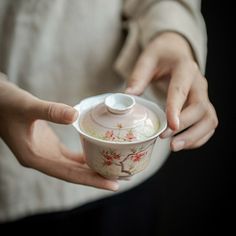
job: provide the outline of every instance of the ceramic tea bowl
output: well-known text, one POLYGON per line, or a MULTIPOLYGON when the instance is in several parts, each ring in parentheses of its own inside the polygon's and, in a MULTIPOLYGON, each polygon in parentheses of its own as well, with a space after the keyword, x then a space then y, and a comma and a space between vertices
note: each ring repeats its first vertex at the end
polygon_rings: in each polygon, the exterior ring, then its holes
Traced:
POLYGON ((152 153, 153 147, 160 133, 164 131, 167 125, 165 113, 160 109, 158 105, 140 97, 127 95, 120 93, 104 94, 84 99, 79 104, 74 107, 79 113, 79 118, 73 124, 77 131, 79 132, 87 163, 89 167, 104 177, 111 179, 120 179, 129 177, 145 169, 149 162, 152 153))

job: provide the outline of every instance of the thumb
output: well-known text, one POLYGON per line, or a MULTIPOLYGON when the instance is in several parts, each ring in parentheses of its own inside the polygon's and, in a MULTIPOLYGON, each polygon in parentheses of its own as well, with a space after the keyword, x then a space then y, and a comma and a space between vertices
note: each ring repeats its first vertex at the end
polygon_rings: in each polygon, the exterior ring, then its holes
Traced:
POLYGON ((45 120, 56 123, 63 124, 69 124, 73 122, 77 119, 78 115, 78 112, 73 108, 67 105, 60 103, 50 102, 46 101, 38 100, 35 105, 33 109, 33 114, 36 119, 40 119, 45 120))
POLYGON ((127 83, 127 87, 125 91, 127 93, 128 93, 135 95, 141 95, 149 83, 152 79, 156 71, 157 63, 157 61, 153 54, 150 50, 145 50, 141 55, 138 60, 130 77, 127 83))

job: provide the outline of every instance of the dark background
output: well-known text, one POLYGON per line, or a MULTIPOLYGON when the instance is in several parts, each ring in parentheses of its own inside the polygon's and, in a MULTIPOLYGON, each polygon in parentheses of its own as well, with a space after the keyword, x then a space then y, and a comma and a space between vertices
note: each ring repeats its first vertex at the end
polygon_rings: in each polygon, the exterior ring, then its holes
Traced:
POLYGON ((18 222, 26 233, 29 225, 37 227, 37 231, 48 232, 51 227, 52 232, 61 234, 76 231, 90 235, 118 236, 134 235, 181 236, 186 235, 190 236, 195 235, 234 235, 234 223, 235 213, 233 209, 235 200, 232 193, 235 186, 233 179, 233 144, 235 132, 235 122, 236 115, 232 97, 236 94, 233 89, 234 71, 236 67, 233 63, 234 59, 233 48, 233 31, 236 12, 232 12, 234 8, 225 1, 218 1, 202 0, 202 10, 207 27, 208 35, 208 56, 206 74, 209 84, 209 96, 216 109, 219 120, 219 126, 211 140, 201 148, 195 150, 173 153, 160 170, 151 178, 141 185, 125 193, 89 204, 71 211, 52 214, 40 215, 18 222))

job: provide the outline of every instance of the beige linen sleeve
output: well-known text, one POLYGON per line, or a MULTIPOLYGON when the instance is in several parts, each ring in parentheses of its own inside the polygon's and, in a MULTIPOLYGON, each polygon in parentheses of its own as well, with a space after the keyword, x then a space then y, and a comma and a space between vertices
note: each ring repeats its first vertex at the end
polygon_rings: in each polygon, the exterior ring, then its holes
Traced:
POLYGON ((192 48, 193 54, 202 72, 204 75, 205 69, 207 46, 207 37, 205 25, 201 12, 201 0, 124 0, 123 11, 125 21, 124 22, 124 26, 128 32, 125 43, 115 63, 115 70, 126 80, 131 73, 135 63, 142 50, 146 47, 151 40, 159 34, 166 31, 176 32, 186 38, 192 48))

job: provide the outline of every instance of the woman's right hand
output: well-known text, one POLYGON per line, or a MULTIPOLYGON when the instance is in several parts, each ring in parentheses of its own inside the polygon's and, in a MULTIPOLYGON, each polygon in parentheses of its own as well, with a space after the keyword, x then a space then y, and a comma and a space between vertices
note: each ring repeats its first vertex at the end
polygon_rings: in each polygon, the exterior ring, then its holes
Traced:
MULTIPOLYGON (((0 78, 0 136, 12 151, 21 165, 40 171, 50 176, 55 177, 70 182, 78 184, 87 185, 95 187, 114 191, 118 190, 118 183, 115 181, 108 180, 102 177, 90 169, 86 164, 83 156, 72 152, 63 145, 53 131, 48 125, 46 121, 48 121, 60 124, 70 124, 75 121, 78 115, 76 110, 69 106, 64 104, 45 101, 39 99, 9 82, 0 78)), ((1 73, 0 77, 4 77, 1 73)))

